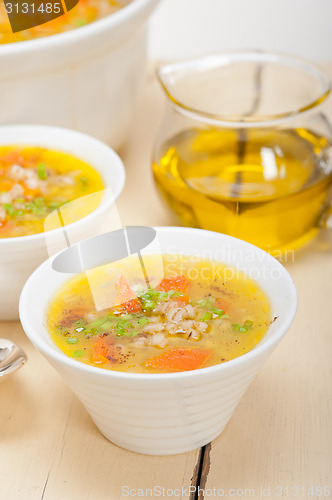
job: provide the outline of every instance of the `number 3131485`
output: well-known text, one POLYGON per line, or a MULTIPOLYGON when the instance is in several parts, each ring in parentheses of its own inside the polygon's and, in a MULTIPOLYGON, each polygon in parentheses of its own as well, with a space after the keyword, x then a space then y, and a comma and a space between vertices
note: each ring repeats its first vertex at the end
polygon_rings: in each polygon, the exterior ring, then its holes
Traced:
POLYGON ((23 2, 23 3, 6 2, 5 6, 7 14, 34 14, 38 12, 40 13, 53 14, 60 14, 62 11, 62 6, 61 2, 50 3, 50 2, 43 3, 36 5, 32 2, 32 3, 23 2))

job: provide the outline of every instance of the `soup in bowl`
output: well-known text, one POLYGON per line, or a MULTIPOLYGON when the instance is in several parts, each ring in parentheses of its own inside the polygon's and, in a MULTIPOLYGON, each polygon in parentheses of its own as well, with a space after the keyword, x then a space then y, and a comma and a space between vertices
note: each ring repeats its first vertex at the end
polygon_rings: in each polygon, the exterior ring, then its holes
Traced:
MULTIPOLYGON (((89 270, 85 275, 54 272, 54 257, 43 263, 27 281, 20 299, 20 317, 24 330, 32 342, 58 371, 82 402, 101 432, 112 442, 128 450, 146 454, 175 454, 195 449, 209 442, 221 433, 242 396, 263 363, 289 328, 295 316, 297 301, 295 286, 285 268, 265 252, 247 243, 225 235, 201 230, 156 227, 163 273, 149 272, 148 285, 138 266, 136 257, 89 270)), ((147 250, 142 257, 146 268, 153 269, 151 263, 157 256, 147 250)))
POLYGON ((103 190, 104 186, 101 176, 92 166, 70 154, 45 148, 19 145, 12 145, 8 146, 0 146, 0 238, 24 236, 41 233, 45 230, 46 219, 53 211, 74 200, 103 190))
POLYGON ((33 270, 50 255, 66 246, 63 225, 70 243, 100 234, 105 228, 105 221, 124 185, 125 174, 122 162, 116 153, 100 141, 75 131, 52 127, 27 125, 0 126, 0 291, 1 295, 0 308, 0 320, 18 319, 18 301, 23 285, 33 270))
MULTIPOLYGON (((147 287, 138 260, 132 257, 122 260, 120 265, 113 263, 77 276, 60 289, 53 299, 48 310, 47 327, 56 345, 69 356, 89 365, 129 373, 167 373, 191 370, 226 362, 248 352, 264 337, 271 323, 271 317, 269 300, 256 282, 234 268, 223 265, 219 262, 180 255, 162 255, 163 279, 156 285, 147 287), (99 293, 110 301, 106 307, 99 308, 99 293), (127 269, 127 279, 120 273, 123 267, 127 269)), ((158 254, 144 257, 144 263, 149 269, 160 260, 158 254)))
POLYGON ((45 22, 37 26, 13 33, 6 10, 5 5, 0 5, 0 44, 20 42, 57 34, 82 27, 112 14, 123 8, 131 0, 79 0, 79 3, 73 8, 64 14, 61 14, 61 8, 59 4, 52 5, 51 2, 45 5, 41 4, 38 8, 32 4, 29 7, 28 4, 8 4, 7 8, 8 14, 22 16, 22 22, 26 17, 31 18, 36 14, 40 20, 45 22))

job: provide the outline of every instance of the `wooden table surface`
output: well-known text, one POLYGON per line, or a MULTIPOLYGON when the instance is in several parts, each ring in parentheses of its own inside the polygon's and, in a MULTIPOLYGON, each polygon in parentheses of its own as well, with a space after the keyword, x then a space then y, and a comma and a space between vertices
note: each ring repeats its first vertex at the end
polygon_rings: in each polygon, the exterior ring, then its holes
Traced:
MULTIPOLYGON (((122 450, 109 442, 100 434, 83 407, 55 371, 33 347, 25 336, 19 323, 0 323, 0 336, 12 339, 25 349, 29 359, 27 365, 0 385, 0 500, 119 500, 123 498, 157 498, 159 491, 162 498, 190 499, 203 498, 202 492, 189 492, 189 486, 205 488, 207 498, 235 497, 268 498, 288 497, 313 499, 331 497, 332 477, 332 411, 332 318, 331 314, 332 244, 328 234, 322 233, 317 239, 295 254, 294 258, 284 263, 294 279, 299 292, 299 308, 295 322, 287 335, 267 362, 241 401, 232 419, 221 436, 202 450, 176 456, 164 457, 143 456, 122 450)), ((151 150, 163 110, 161 92, 151 72, 148 76, 144 100, 125 148, 120 153, 126 165, 127 183, 118 205, 124 224, 169 225, 173 223, 160 201, 154 187, 151 174, 151 150)))

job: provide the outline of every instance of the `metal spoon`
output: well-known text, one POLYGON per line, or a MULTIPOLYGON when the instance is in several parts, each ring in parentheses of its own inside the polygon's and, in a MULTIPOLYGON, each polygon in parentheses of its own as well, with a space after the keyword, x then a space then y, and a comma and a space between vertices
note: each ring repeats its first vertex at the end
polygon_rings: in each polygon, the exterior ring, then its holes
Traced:
POLYGON ((6 339, 0 338, 0 381, 7 375, 13 372, 19 368, 27 361, 27 357, 25 353, 21 348, 11 341, 6 339))

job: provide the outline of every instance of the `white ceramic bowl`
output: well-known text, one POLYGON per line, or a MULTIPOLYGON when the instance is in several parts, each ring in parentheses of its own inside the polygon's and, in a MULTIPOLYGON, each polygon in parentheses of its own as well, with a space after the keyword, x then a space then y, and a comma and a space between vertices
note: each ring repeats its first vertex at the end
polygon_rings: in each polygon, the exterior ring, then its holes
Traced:
POLYGON ((198 448, 216 438, 224 429, 241 397, 266 359, 289 328, 294 318, 297 305, 297 294, 292 279, 282 265, 267 253, 243 241, 217 233, 196 229, 165 227, 156 229, 162 252, 198 255, 207 258, 213 258, 239 268, 255 278, 270 298, 273 316, 278 317, 260 344, 247 354, 223 364, 193 371, 169 374, 139 374, 115 372, 89 366, 69 358, 54 345, 45 328, 45 312, 52 295, 68 277, 51 271, 52 259, 45 262, 30 277, 23 290, 20 301, 20 317, 24 330, 36 348, 40 350, 65 380, 81 401, 102 433, 115 444, 132 451, 145 454, 158 455, 177 454, 198 448))
MULTIPOLYGON (((99 141, 82 133, 54 127, 29 125, 0 127, 0 145, 20 144, 45 147, 69 153, 88 163, 101 174, 105 188, 110 188, 113 193, 113 197, 106 191, 98 208, 82 219, 67 226, 70 244, 102 233, 105 223, 105 217, 111 210, 114 200, 118 198, 123 188, 125 180, 125 173, 122 161, 115 152, 106 145, 99 141)), ((25 282, 34 269, 49 257, 49 250, 53 243, 61 242, 63 235, 62 229, 56 229, 49 232, 13 238, 0 238, 0 320, 11 320, 18 319, 18 304, 21 291, 25 282)))
POLYGON ((83 27, 60 34, 29 41, 0 45, 0 92, 2 99, 0 123, 33 123, 53 125, 76 129, 99 138, 115 148, 119 148, 124 141, 143 85, 146 66, 146 31, 147 19, 159 0, 134 0, 124 8, 105 18, 83 27))

